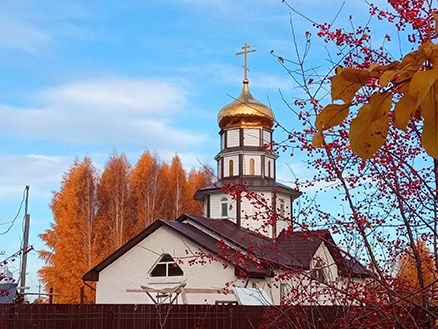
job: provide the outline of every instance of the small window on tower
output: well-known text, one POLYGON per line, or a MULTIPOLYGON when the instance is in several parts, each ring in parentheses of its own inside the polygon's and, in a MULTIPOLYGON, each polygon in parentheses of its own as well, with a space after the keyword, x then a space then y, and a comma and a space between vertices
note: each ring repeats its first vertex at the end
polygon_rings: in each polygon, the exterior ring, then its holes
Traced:
POLYGON ((229 160, 229 176, 234 176, 234 162, 233 160, 229 160))
POLYGON ((250 160, 249 158, 249 174, 251 175, 255 175, 255 161, 252 157, 250 160))
POLYGON ((226 197, 225 197, 221 199, 221 217, 227 217, 228 215, 228 201, 226 197))
POLYGON ((286 216, 285 215, 285 204, 283 199, 279 199, 279 215, 282 217, 286 216))
POLYGON ((152 270, 151 269, 150 276, 153 277, 160 277, 179 276, 183 276, 183 272, 182 270, 173 258, 168 254, 163 254, 152 270))
POLYGON ((271 177, 271 161, 268 160, 268 177, 271 177))

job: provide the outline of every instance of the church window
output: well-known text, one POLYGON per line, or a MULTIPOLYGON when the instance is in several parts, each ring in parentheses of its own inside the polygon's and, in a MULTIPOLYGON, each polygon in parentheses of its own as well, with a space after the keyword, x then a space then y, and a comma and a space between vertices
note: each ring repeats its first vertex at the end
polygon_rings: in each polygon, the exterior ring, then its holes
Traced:
POLYGON ((313 279, 321 283, 322 283, 326 282, 326 277, 324 271, 324 264, 319 260, 318 260, 315 265, 311 275, 313 279))
POLYGON ((268 177, 271 177, 271 161, 268 161, 268 177))
POLYGON ((183 275, 183 271, 182 270, 173 258, 168 254, 163 254, 160 259, 155 265, 150 274, 151 277, 164 277, 177 276, 181 276, 183 275))
POLYGON ((284 217, 285 215, 285 204, 283 199, 279 199, 279 215, 284 217))
POLYGON ((221 199, 221 217, 227 217, 228 215, 228 201, 226 197, 225 197, 221 199))
POLYGON ((250 158, 249 161, 249 174, 251 175, 255 175, 255 160, 252 158, 250 158))
POLYGON ((234 162, 233 160, 229 160, 229 176, 234 176, 234 162))

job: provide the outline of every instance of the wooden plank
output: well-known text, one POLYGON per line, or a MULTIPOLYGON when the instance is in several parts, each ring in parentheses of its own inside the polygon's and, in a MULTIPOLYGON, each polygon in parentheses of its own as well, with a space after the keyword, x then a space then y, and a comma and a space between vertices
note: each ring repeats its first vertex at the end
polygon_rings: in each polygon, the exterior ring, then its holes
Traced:
MULTIPOLYGON (((223 288, 216 288, 218 289, 210 288, 184 288, 185 293, 198 293, 217 294, 228 293, 232 293, 232 290, 223 288)), ((176 291, 172 288, 164 288, 160 289, 152 288, 147 288, 143 289, 126 289, 126 292, 150 292, 165 293, 174 292, 176 291)))

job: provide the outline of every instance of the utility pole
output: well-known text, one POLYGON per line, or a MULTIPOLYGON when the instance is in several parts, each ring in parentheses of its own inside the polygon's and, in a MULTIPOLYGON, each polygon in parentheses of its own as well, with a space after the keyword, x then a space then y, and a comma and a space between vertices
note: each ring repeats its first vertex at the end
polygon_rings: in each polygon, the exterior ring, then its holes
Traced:
POLYGON ((26 280, 27 260, 28 242, 29 236, 30 220, 30 216, 28 213, 28 204, 29 190, 29 186, 26 186, 25 191, 25 215, 24 219, 25 223, 23 235, 23 241, 22 258, 20 278, 20 287, 21 285, 20 293, 24 295, 26 280))

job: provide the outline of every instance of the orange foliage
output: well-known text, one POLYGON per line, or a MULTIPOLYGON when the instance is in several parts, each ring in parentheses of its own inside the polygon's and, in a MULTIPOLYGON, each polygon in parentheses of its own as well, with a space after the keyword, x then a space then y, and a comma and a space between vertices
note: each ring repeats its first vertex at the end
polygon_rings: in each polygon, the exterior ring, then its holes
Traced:
POLYGON ((138 231, 146 227, 161 215, 160 212, 162 208, 162 199, 159 198, 162 187, 161 179, 159 175, 159 171, 160 165, 156 157, 149 152, 145 152, 140 157, 131 175, 131 205, 135 214, 135 226, 134 231, 138 231))
MULTIPOLYGON (((58 303, 76 303, 80 302, 79 289, 83 284, 81 277, 94 262, 92 248, 92 227, 96 205, 94 200, 96 181, 95 170, 89 158, 85 158, 82 162, 76 161, 64 177, 60 191, 54 194, 51 205, 54 218, 54 222, 46 232, 39 236, 46 243, 50 250, 41 252, 40 256, 46 261, 46 266, 39 270, 39 274, 44 281, 46 290, 53 287, 55 292, 54 301, 58 303)), ((94 300, 92 289, 86 289, 86 299, 90 301, 94 300)))
MULTIPOLYGON (((60 191, 54 194, 51 206, 54 218, 51 228, 40 236, 49 249, 38 252, 47 265, 38 272, 45 283, 46 290, 53 288, 56 294, 54 301, 58 303, 78 303, 80 299, 80 289, 83 285, 82 275, 98 262, 107 256, 140 231, 158 219, 175 219, 183 213, 198 215, 202 214, 200 202, 193 200, 193 196, 198 188, 211 184, 211 170, 205 169, 200 170, 192 169, 187 175, 178 156, 174 156, 170 164, 160 161, 156 155, 144 152, 133 169, 124 154, 111 155, 102 173, 98 178, 90 159, 86 158, 81 162, 75 161, 71 169, 65 174, 60 191)), ((86 302, 94 302, 94 292, 86 287, 86 302)))
MULTIPOLYGON (((404 291, 409 291, 413 292, 421 290, 419 275, 419 268, 412 252, 412 250, 401 257, 400 262, 400 268, 397 277, 404 288, 404 291)), ((425 244, 423 240, 417 240, 416 247, 421 264, 421 271, 424 283, 422 287, 430 287, 423 291, 424 295, 433 289, 438 287, 438 285, 433 283, 438 279, 438 276, 436 272, 433 258, 428 248, 425 244)), ((413 297, 416 300, 420 300, 421 293, 413 297)))
POLYGON ((131 172, 131 166, 124 154, 111 156, 100 178, 97 188, 97 196, 98 208, 94 227, 95 235, 95 249, 99 259, 100 260, 107 256, 110 252, 120 247, 129 237, 133 226, 132 211, 129 198, 129 183, 131 172))
POLYGON ((193 199, 193 197, 197 190, 201 187, 207 186, 211 184, 213 179, 212 172, 211 168, 204 168, 200 170, 193 169, 189 172, 187 180, 188 184, 185 190, 187 203, 186 203, 184 212, 190 214, 202 214, 202 204, 199 202, 193 199))

